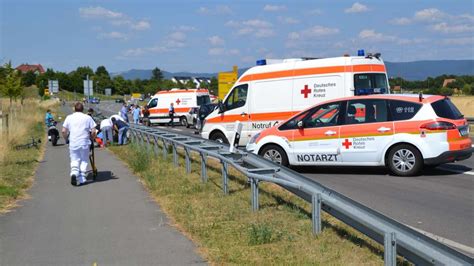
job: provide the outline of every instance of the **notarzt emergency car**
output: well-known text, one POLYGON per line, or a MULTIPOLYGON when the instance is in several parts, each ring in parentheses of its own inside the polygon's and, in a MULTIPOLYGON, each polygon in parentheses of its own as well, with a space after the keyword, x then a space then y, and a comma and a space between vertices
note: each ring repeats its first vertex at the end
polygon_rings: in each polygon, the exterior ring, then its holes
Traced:
POLYGON ((257 66, 251 68, 241 75, 218 109, 211 113, 206 119, 201 134, 203 138, 227 143, 233 134, 235 121, 240 121, 242 125, 239 145, 246 145, 251 137, 263 129, 269 128, 303 110, 320 102, 337 98, 357 95, 389 92, 388 82, 384 63, 379 54, 364 56, 362 52, 359 56, 350 56, 316 59, 301 58, 277 60, 257 60, 257 66))
POLYGON ((297 114, 288 120, 274 127, 263 131, 252 138, 247 146, 247 150, 260 155, 276 163, 284 165, 387 166, 394 175, 409 176, 418 174, 424 165, 434 166, 445 163, 468 159, 473 151, 467 121, 451 101, 445 96, 399 95, 371 95, 342 98, 325 102, 297 114))

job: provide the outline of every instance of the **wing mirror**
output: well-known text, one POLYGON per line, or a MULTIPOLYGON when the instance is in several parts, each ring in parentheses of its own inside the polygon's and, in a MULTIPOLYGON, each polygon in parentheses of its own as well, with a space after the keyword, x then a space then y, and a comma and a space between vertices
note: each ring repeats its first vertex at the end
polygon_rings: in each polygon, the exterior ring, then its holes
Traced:
POLYGON ((297 126, 299 129, 303 129, 304 127, 304 125, 303 120, 302 122, 301 120, 297 122, 297 126))
POLYGON ((224 106, 221 100, 220 102, 219 100, 218 105, 219 113, 223 113, 225 110, 224 106))

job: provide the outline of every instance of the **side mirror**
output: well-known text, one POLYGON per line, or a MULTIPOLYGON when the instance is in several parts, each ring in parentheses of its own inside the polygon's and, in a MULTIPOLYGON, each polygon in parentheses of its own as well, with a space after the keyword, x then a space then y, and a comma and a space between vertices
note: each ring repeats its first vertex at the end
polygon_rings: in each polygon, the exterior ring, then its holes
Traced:
POLYGON ((297 126, 299 129, 303 129, 304 128, 304 124, 303 121, 299 120, 301 121, 298 121, 297 126))
POLYGON ((219 113, 223 113, 225 110, 223 103, 220 101, 218 104, 219 113))

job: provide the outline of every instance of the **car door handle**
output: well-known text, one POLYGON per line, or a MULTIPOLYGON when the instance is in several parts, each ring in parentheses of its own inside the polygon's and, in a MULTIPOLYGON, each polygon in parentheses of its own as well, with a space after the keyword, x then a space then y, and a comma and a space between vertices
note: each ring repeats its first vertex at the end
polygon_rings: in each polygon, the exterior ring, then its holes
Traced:
POLYGON ((326 137, 327 136, 331 136, 336 134, 337 132, 330 130, 329 130, 325 132, 326 137))
POLYGON ((246 116, 248 114, 244 112, 243 113, 242 111, 241 116, 246 116))
POLYGON ((381 127, 377 129, 377 131, 383 133, 391 130, 391 128, 385 127, 381 127))

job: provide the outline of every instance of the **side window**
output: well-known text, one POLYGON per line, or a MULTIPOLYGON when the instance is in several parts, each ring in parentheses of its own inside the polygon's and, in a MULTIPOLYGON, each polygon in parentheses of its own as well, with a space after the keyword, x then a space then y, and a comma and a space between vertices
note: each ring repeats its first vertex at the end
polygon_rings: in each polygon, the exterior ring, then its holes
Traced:
POLYGON ((397 100, 390 100, 389 103, 389 108, 391 115, 391 116, 394 121, 407 120, 413 118, 417 112, 418 112, 421 107, 421 104, 412 102, 401 101, 397 100))
POLYGON ((370 99, 366 100, 356 100, 348 101, 347 110, 344 121, 344 124, 354 124, 367 123, 384 122, 388 121, 387 102, 381 99, 370 99))
POLYGON ((288 121, 279 127, 279 130, 287 130, 296 129, 297 127, 298 122, 304 119, 308 114, 308 113, 312 111, 312 109, 307 111, 306 111, 298 115, 292 119, 288 121))
POLYGON ((225 110, 230 110, 238 108, 244 106, 246 103, 248 90, 248 86, 249 85, 245 84, 234 88, 230 95, 229 96, 226 100, 224 104, 225 108, 225 110))
POLYGON ((152 108, 157 106, 158 99, 156 98, 155 98, 151 100, 148 105, 148 108, 152 108))
POLYGON ((321 127, 334 126, 338 124, 338 120, 340 113, 340 106, 341 106, 340 102, 335 102, 337 103, 332 103, 317 107, 311 111, 313 112, 304 119, 304 128, 317 128, 321 127))

